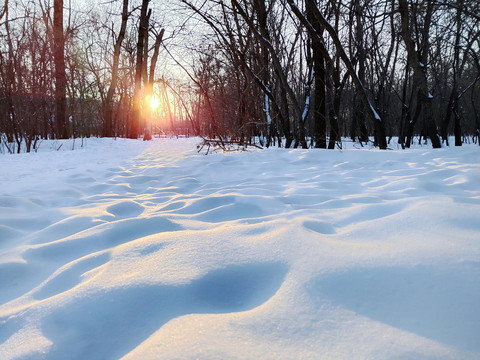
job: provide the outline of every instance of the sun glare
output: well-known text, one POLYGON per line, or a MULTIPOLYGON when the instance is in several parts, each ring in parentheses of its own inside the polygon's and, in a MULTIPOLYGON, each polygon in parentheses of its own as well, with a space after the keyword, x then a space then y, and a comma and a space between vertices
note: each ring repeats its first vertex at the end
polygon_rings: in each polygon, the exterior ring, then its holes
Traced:
POLYGON ((154 110, 158 108, 160 104, 160 103, 157 97, 152 96, 150 100, 150 106, 152 110, 154 110))

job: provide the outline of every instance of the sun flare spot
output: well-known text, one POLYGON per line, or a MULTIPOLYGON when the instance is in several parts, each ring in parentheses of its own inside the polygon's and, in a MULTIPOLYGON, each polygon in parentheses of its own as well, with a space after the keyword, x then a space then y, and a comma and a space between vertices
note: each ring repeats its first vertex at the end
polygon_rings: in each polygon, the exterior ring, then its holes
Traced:
POLYGON ((150 107, 152 110, 156 110, 159 107, 160 103, 159 99, 153 96, 152 96, 150 100, 150 107))

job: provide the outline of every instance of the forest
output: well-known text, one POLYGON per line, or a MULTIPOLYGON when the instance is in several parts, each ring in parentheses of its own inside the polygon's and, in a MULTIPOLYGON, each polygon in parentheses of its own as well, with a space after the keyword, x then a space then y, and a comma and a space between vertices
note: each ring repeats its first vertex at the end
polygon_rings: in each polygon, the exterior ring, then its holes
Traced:
POLYGON ((7 152, 33 151, 40 140, 92 137, 121 137, 147 140, 154 136, 199 136, 219 143, 252 144, 263 147, 276 146, 290 148, 341 148, 341 138, 347 138, 361 145, 371 142, 381 149, 387 149, 394 136, 403 149, 415 142, 428 142, 435 148, 480 141, 480 2, 475 0, 178 0, 161 2, 145 0, 92 1, 68 0, 5 0, 0 7, 0 146, 7 152), (449 143, 449 136, 454 136, 454 143, 449 143))
POLYGON ((0 0, 0 360, 82 360, 259 359, 480 360, 480 0, 0 0))

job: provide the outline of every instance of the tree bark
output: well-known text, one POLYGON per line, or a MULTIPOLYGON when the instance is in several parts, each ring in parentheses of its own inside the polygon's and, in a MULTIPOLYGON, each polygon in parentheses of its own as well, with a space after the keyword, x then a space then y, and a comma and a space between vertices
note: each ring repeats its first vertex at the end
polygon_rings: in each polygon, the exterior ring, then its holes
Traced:
MULTIPOLYGON (((399 0, 399 9, 401 16, 402 37, 406 46, 409 63, 411 64, 414 72, 414 83, 418 90, 418 102, 417 106, 421 107, 423 112, 427 133, 431 140, 433 148, 441 148, 441 144, 433 117, 433 111, 432 107, 433 97, 429 91, 426 75, 426 61, 421 62, 413 41, 409 21, 409 17, 407 0, 399 0)), ((427 39, 423 39, 425 44, 429 41, 427 39)))
POLYGON ((160 33, 156 36, 156 40, 154 46, 154 53, 153 53, 150 65, 149 79, 148 83, 150 88, 149 92, 153 87, 155 70, 159 52, 159 50, 161 43, 162 43, 165 30, 161 29, 160 33))
POLYGON ((135 73, 135 83, 133 103, 133 112, 129 124, 127 137, 134 139, 137 139, 139 135, 140 125, 142 118, 141 110, 142 94, 142 74, 143 68, 144 56, 145 35, 146 33, 145 29, 148 29, 148 22, 147 11, 149 0, 142 0, 142 4, 140 18, 140 22, 138 32, 137 49, 135 73))
MULTIPOLYGON (((364 35, 363 12, 364 10, 360 3, 360 0, 354 0, 353 6, 353 11, 355 15, 355 40, 357 47, 357 54, 358 76, 361 83, 365 85, 366 75, 366 53, 364 43, 364 35)), ((359 104, 353 104, 355 106, 353 123, 356 123, 359 131, 359 141, 366 143, 368 142, 368 135, 365 116, 365 113, 362 108, 361 100, 359 104)))
POLYGON ((68 129, 66 121, 66 74, 65 65, 64 46, 65 44, 63 28, 63 0, 54 0, 54 24, 53 28, 54 36, 54 51, 55 73, 55 90, 56 112, 55 118, 57 131, 57 138, 62 139, 68 138, 68 129))
POLYGON ((148 9, 147 19, 145 21, 143 30, 144 32, 143 38, 144 40, 143 49, 142 74, 143 86, 146 87, 149 85, 148 68, 148 63, 149 41, 149 21, 151 16, 152 10, 153 9, 148 9))
MULTIPOLYGON (((267 40, 267 41, 271 42, 270 35, 267 28, 267 10, 265 4, 265 0, 254 0, 253 3, 256 14, 261 36, 267 40)), ((260 42, 261 49, 260 60, 261 72, 260 70, 262 83, 267 87, 269 86, 270 79, 268 66, 269 62, 269 53, 268 48, 265 42, 260 42)), ((270 131, 270 117, 268 99, 268 95, 264 94, 263 98, 264 100, 264 106, 266 137, 266 143, 270 144, 272 135, 270 131)))
POLYGON ((306 8, 307 18, 310 22, 318 35, 318 37, 311 37, 314 78, 315 85, 313 102, 314 106, 313 112, 314 116, 314 128, 313 135, 316 148, 327 148, 326 137, 326 121, 327 117, 326 112, 326 79, 325 57, 321 49, 321 44, 318 39, 323 37, 323 29, 318 21, 314 16, 312 10, 312 6, 317 4, 310 2, 306 2, 306 8))
POLYGON ((105 102, 105 110, 104 119, 103 136, 107 137, 111 137, 114 135, 113 126, 113 97, 115 93, 118 80, 118 73, 119 59, 121 48, 122 43, 125 36, 128 17, 128 0, 123 0, 123 4, 122 19, 121 27, 114 48, 114 53, 112 69, 112 76, 110 86, 108 90, 105 102))
POLYGON ((452 113, 453 112, 455 120, 454 123, 455 145, 460 146, 462 145, 460 119, 458 105, 459 96, 458 95, 458 82, 463 64, 460 64, 460 45, 462 21, 462 14, 464 6, 464 0, 456 0, 456 6, 457 6, 455 19, 456 25, 453 66, 453 83, 444 119, 442 124, 441 131, 442 140, 446 142, 447 146, 449 145, 448 138, 448 129, 452 113))

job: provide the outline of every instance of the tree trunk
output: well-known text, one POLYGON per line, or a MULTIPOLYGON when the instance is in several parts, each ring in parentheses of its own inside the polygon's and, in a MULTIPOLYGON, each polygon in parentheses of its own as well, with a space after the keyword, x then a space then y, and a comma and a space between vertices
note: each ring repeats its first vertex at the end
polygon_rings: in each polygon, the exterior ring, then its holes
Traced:
POLYGON ((8 57, 5 71, 1 74, 5 82, 5 94, 7 109, 7 113, 5 114, 6 124, 6 135, 8 144, 14 142, 14 136, 17 118, 16 117, 15 108, 13 102, 13 96, 15 89, 15 73, 14 64, 15 58, 9 21, 8 1, 5 3, 4 14, 6 18, 4 23, 5 25, 8 50, 8 57))
POLYGON ((148 12, 146 21, 143 29, 144 33, 143 37, 144 41, 143 47, 142 68, 142 75, 143 87, 147 87, 149 83, 148 70, 148 63, 149 41, 149 20, 151 16, 152 10, 153 9, 149 9, 148 12))
MULTIPOLYGON (((402 36, 407 49, 408 59, 414 71, 414 83, 418 90, 418 102, 417 106, 421 106, 423 111, 426 129, 427 133, 431 140, 433 148, 440 148, 441 144, 433 117, 433 111, 432 106, 433 98, 428 89, 428 85, 426 75, 426 61, 421 62, 413 41, 409 21, 409 17, 407 0, 399 0, 399 9, 401 16, 402 36)), ((424 44, 428 43, 428 40, 424 39, 424 44)))
MULTIPOLYGON (((257 18, 261 36, 267 40, 267 41, 271 42, 270 35, 267 28, 267 11, 264 0, 254 0, 253 3, 257 18)), ((261 79, 263 83, 268 88, 270 80, 269 67, 268 68, 269 60, 269 53, 268 48, 265 42, 261 42, 260 67, 261 79)), ((272 135, 270 130, 271 120, 269 108, 269 103, 268 95, 264 94, 263 98, 264 100, 264 108, 265 120, 266 126, 264 127, 266 130, 266 144, 270 144, 272 135)))
POLYGON ((150 89, 150 91, 153 87, 155 70, 159 52, 159 48, 163 40, 164 30, 163 28, 157 36, 156 35, 156 40, 154 46, 154 53, 153 53, 150 65, 149 79, 148 82, 150 89))
POLYGON ((453 88, 454 96, 453 111, 455 119, 454 124, 455 146, 462 146, 461 133, 460 116, 458 102, 459 102, 458 89, 458 84, 460 76, 461 69, 460 60, 460 44, 462 21, 462 13, 464 5, 464 0, 457 0, 456 26, 456 36, 454 52, 454 90, 453 88))
POLYGON ((68 129, 66 121, 66 73, 65 68, 64 45, 65 45, 63 27, 63 0, 54 0, 54 24, 53 28, 54 36, 54 51, 55 73, 55 90, 56 112, 55 118, 57 131, 57 137, 61 139, 68 139, 68 129))
POLYGON ((128 0, 123 0, 122 21, 120 31, 115 44, 114 49, 114 53, 112 69, 112 76, 110 86, 108 90, 105 102, 105 112, 104 119, 103 136, 108 137, 114 136, 113 125, 113 97, 115 93, 118 80, 118 74, 119 58, 121 49, 121 45, 125 36, 126 28, 128 17, 128 0))
MULTIPOLYGON (((362 84, 365 84, 366 70, 365 66, 366 64, 366 53, 364 43, 363 8, 360 3, 360 0, 354 0, 353 8, 355 16, 355 40, 357 47, 358 78, 362 84)), ((361 104, 356 101, 355 106, 353 123, 356 123, 359 131, 359 141, 366 143, 368 142, 368 135, 365 116, 365 113, 362 108, 361 104)))
POLYGON ((142 87, 142 73, 143 67, 144 55, 145 36, 146 32, 145 29, 148 29, 148 22, 147 11, 149 0, 142 0, 142 4, 140 18, 140 22, 138 32, 137 49, 135 73, 135 83, 133 103, 133 112, 130 120, 127 137, 134 139, 137 139, 139 135, 140 125, 142 118, 141 109, 142 93, 141 95, 142 87))
POLYGON ((311 2, 306 2, 306 12, 308 21, 310 22, 318 35, 318 37, 312 37, 311 39, 313 58, 313 66, 315 87, 313 103, 314 105, 314 128, 313 135, 316 148, 327 148, 326 137, 326 80, 325 57, 321 49, 321 45, 318 40, 322 38, 324 30, 318 20, 314 17, 312 7, 317 5, 311 2))
MULTIPOLYGON (((296 144, 299 144, 306 149, 307 145, 305 139, 305 132, 302 121, 302 109, 301 109, 295 94, 289 83, 287 74, 283 68, 280 60, 272 43, 261 34, 250 17, 247 14, 237 0, 231 0, 232 5, 238 10, 238 12, 246 22, 258 41, 265 45, 268 50, 275 74, 278 77, 280 90, 281 94, 282 108, 284 112, 284 120, 289 122, 289 116, 286 116, 286 109, 288 109, 287 94, 290 99, 290 102, 293 106, 293 111, 295 122, 298 126, 296 140, 296 144)), ((284 128, 290 125, 284 124, 284 128)))
MULTIPOLYGON (((348 57, 342 44, 335 30, 325 18, 323 15, 314 4, 312 0, 305 0, 308 2, 313 3, 312 12, 321 25, 329 34, 334 43, 338 53, 345 65, 356 87, 366 112, 374 125, 376 135, 380 149, 386 149, 387 145, 383 123, 380 117, 370 102, 365 88, 363 84, 359 79, 352 63, 348 57)), ((318 36, 312 26, 303 15, 295 4, 293 0, 287 0, 292 10, 300 21, 305 25, 311 36, 318 36)), ((324 46, 322 46, 324 54, 328 57, 328 52, 324 46)))

